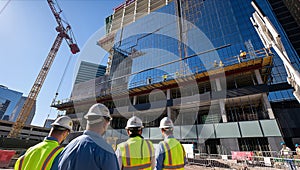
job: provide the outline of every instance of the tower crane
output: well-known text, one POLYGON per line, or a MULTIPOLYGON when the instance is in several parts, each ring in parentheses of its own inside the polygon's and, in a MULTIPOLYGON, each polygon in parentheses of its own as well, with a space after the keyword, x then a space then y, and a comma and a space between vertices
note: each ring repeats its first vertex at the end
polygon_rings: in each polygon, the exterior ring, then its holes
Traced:
POLYGON ((62 42, 65 39, 70 48, 72 54, 76 54, 80 51, 73 34, 71 28, 72 27, 59 16, 62 11, 58 5, 51 0, 47 0, 47 2, 55 18, 58 25, 56 28, 56 30, 58 33, 55 40, 41 69, 32 87, 19 115, 10 132, 8 135, 9 138, 14 138, 18 137, 19 134, 24 126, 25 123, 32 109, 35 102, 46 77, 62 42))

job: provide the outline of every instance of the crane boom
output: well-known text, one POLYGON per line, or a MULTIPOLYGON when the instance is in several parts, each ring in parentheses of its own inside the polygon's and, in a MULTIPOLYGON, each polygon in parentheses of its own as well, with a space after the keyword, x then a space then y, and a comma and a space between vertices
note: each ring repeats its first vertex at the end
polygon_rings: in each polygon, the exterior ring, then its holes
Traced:
POLYGON ((79 52, 79 49, 72 36, 71 32, 71 28, 69 24, 68 23, 66 27, 65 28, 60 17, 60 12, 57 12, 54 2, 51 0, 47 0, 52 12, 53 13, 58 24, 59 25, 55 28, 58 33, 55 40, 41 69, 36 79, 22 108, 19 115, 10 132, 8 136, 8 137, 12 138, 16 138, 20 133, 31 111, 39 93, 43 84, 52 64, 61 45, 64 38, 66 40, 70 48, 72 53, 75 54, 79 52))

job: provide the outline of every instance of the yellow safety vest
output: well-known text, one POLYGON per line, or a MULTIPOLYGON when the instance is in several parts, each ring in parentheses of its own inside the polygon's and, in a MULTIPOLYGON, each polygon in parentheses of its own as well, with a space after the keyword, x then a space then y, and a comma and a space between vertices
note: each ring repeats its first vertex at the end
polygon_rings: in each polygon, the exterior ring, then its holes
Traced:
POLYGON ((44 141, 28 149, 24 155, 19 158, 18 159, 14 167, 14 170, 50 170, 53 162, 55 158, 63 149, 59 144, 57 141, 51 140, 44 140, 44 141))
POLYGON ((165 158, 163 164, 163 169, 178 169, 183 170, 184 168, 184 163, 185 151, 183 147, 179 141, 174 138, 169 138, 162 142, 165 152, 165 158))
POLYGON ((153 144, 149 141, 145 140, 138 136, 130 138, 127 141, 122 143, 118 145, 118 147, 121 151, 122 159, 123 170, 134 169, 144 169, 151 170, 151 162, 152 158, 154 155, 154 151, 153 144))

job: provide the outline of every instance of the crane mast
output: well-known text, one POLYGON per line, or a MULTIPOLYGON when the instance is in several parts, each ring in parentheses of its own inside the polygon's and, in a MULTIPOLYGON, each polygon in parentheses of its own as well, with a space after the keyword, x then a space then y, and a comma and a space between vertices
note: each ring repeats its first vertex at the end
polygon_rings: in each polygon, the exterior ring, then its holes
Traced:
POLYGON ((55 3, 51 0, 47 0, 48 4, 49 5, 51 10, 55 17, 56 21, 59 25, 55 28, 58 33, 55 40, 41 69, 37 77, 21 110, 19 115, 10 132, 8 136, 8 137, 12 138, 16 138, 20 133, 31 111, 39 93, 43 84, 52 64, 61 45, 64 38, 66 40, 69 46, 72 53, 75 54, 79 52, 80 51, 76 43, 69 24, 65 23, 66 26, 64 26, 63 21, 60 16, 61 10, 58 11, 55 3))

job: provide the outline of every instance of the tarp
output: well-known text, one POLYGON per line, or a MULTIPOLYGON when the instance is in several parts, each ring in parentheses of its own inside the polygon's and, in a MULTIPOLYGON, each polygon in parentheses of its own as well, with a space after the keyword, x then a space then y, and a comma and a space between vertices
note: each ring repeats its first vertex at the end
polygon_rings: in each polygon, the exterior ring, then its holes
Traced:
POLYGON ((254 154, 253 152, 249 152, 237 151, 231 151, 232 156, 232 160, 252 160, 252 158, 254 154))
POLYGON ((15 155, 16 151, 12 150, 0 150, 0 167, 6 167, 4 168, 8 167, 12 157, 15 155))

